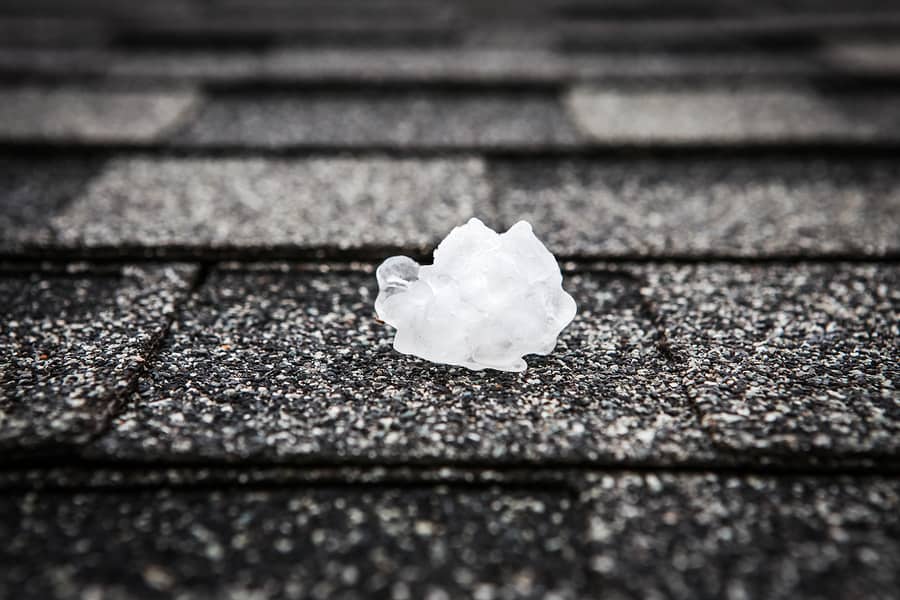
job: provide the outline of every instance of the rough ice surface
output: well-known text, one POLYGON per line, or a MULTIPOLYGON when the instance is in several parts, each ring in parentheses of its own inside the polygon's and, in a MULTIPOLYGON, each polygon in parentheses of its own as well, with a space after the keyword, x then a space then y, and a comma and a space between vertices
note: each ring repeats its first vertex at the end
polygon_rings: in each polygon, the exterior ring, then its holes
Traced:
POLYGON ((548 354, 553 351, 559 333, 574 317, 577 308, 572 297, 562 289, 562 276, 555 258, 535 236, 529 223, 520 221, 503 234, 498 234, 473 217, 464 225, 455 228, 434 251, 434 265, 421 265, 406 256, 391 257, 380 265, 376 273, 380 290, 374 306, 380 318, 397 329, 393 347, 401 353, 414 355, 433 362, 462 366, 475 370, 488 368, 506 371, 524 371, 527 365, 522 356, 528 354, 548 354))

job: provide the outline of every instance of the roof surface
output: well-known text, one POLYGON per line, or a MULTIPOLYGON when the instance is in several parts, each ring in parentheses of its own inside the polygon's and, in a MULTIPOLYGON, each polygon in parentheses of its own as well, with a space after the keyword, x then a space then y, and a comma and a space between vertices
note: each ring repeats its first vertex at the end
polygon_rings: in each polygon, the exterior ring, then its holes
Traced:
POLYGON ((5 0, 0 14, 0 598, 548 598, 899 598, 900 585, 900 10, 891 1, 626 3, 543 0, 512 6, 502 2, 167 0, 160 2, 5 0), (374 267, 392 253, 427 258, 437 241, 472 215, 499 229, 526 218, 559 259, 579 312, 549 357, 530 357, 526 373, 473 372, 394 353, 391 330, 376 320, 374 267))

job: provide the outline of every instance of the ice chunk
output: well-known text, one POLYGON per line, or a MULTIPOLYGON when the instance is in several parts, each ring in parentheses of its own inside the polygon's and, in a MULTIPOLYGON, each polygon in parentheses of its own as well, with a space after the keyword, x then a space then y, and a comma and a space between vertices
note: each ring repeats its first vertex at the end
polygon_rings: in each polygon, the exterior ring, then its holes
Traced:
POLYGON ((562 275, 553 256, 535 236, 529 223, 521 221, 501 235, 473 217, 465 225, 457 227, 443 240, 434 252, 434 264, 421 266, 409 257, 398 256, 387 259, 375 272, 380 290, 374 306, 380 318, 397 329, 393 347, 398 351, 439 363, 464 366, 476 370, 487 368, 508 371, 524 371, 527 366, 522 357, 527 354, 549 354, 554 349, 559 332, 575 317, 576 305, 571 296, 562 289, 562 275))

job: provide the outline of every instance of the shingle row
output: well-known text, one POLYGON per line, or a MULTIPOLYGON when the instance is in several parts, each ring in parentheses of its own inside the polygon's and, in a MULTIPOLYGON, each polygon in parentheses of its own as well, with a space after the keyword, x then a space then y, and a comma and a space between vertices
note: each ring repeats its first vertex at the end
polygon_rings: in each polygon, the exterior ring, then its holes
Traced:
POLYGON ((340 251, 379 256, 390 249, 425 254, 456 225, 475 215, 501 229, 526 218, 555 254, 578 259, 593 257, 770 257, 803 256, 885 257, 900 251, 900 172, 889 159, 744 158, 574 159, 559 158, 486 160, 478 157, 400 159, 375 155, 354 157, 286 158, 113 158, 107 161, 63 159, 8 159, 0 162, 0 245, 6 252, 64 255, 194 255, 201 256, 296 255, 340 251))
POLYGON ((13 451, 48 442, 78 440, 80 455, 104 459, 179 461, 256 459, 327 463, 363 462, 376 464, 422 462, 648 464, 762 465, 782 462, 810 466, 877 460, 882 467, 897 463, 899 438, 898 267, 891 265, 718 266, 629 265, 570 274, 566 280, 580 311, 551 356, 534 358, 526 374, 507 376, 429 364, 392 351, 390 328, 376 321, 372 307, 376 290, 371 272, 326 272, 285 266, 217 269, 183 308, 145 375, 131 385, 132 369, 162 329, 185 281, 176 271, 151 271, 143 285, 89 274, 69 278, 4 276, 12 312, 5 356, 6 420, 1 437, 13 451), (98 433, 95 414, 106 415, 125 389, 135 389, 110 425, 88 443, 82 432, 98 433))
MULTIPOLYGON (((0 48, 0 74, 8 78, 50 78, 73 81, 86 80, 124 83, 145 81, 229 85, 262 84, 266 85, 409 84, 559 85, 580 81, 616 81, 620 80, 679 81, 702 79, 759 80, 808 78, 829 73, 826 64, 840 74, 855 58, 843 46, 825 54, 829 60, 824 65, 817 54, 779 56, 751 50, 724 53, 700 52, 673 54, 653 50, 622 52, 561 52, 533 43, 524 48, 483 45, 465 46, 461 48, 377 48, 283 46, 267 50, 236 49, 212 51, 208 49, 146 50, 22 48, 0 48)), ((869 66, 890 73, 890 63, 869 66)))
POLYGON ((618 474, 598 476, 577 499, 565 491, 432 486, 247 489, 134 491, 125 494, 110 490, 63 495, 48 493, 5 493, 0 501, 3 514, 0 592, 7 597, 75 598, 84 596, 177 597, 396 598, 484 598, 539 597, 569 599, 592 597, 740 598, 747 597, 786 598, 861 597, 888 600, 898 586, 898 481, 882 478, 618 474))
POLYGON ((820 143, 859 145, 896 144, 900 138, 900 99, 894 93, 832 92, 794 86, 778 88, 719 87, 707 88, 578 87, 562 97, 552 91, 532 90, 405 91, 401 90, 285 91, 212 94, 204 98, 188 90, 153 90, 17 87, 0 88, 0 140, 90 144, 112 142, 192 148, 224 147, 243 148, 312 148, 471 149, 520 151, 602 147, 680 145, 701 146, 775 144, 787 146, 820 143))

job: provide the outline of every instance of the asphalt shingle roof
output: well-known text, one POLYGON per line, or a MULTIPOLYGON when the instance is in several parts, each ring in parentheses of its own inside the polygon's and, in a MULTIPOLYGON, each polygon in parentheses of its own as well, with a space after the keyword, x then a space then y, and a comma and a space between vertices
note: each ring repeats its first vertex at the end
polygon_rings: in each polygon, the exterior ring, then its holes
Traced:
POLYGON ((619 3, 384 0, 366 3, 167 0, 134 7, 108 0, 69 5, 51 0, 10 0, 0 7, 0 544, 0 597, 359 598, 896 598, 900 583, 900 207, 898 67, 899 11, 889 0, 848 1, 619 3), (549 357, 530 357, 526 373, 471 372, 400 355, 391 348, 392 331, 374 317, 374 269, 385 256, 402 253, 426 259, 437 241, 472 215, 500 229, 526 218, 559 259, 579 312, 549 357))

